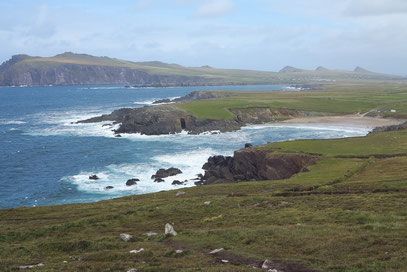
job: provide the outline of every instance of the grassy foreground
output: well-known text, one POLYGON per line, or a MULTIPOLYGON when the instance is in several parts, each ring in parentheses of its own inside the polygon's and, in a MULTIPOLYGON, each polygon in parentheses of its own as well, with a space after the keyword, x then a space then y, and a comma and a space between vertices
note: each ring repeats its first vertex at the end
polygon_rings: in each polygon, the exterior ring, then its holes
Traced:
POLYGON ((375 134, 365 137, 330 140, 309 140, 282 142, 259 147, 272 149, 280 153, 314 153, 320 157, 317 164, 309 167, 309 172, 299 174, 285 180, 249 182, 223 185, 212 185, 159 193, 127 197, 94 203, 4 210, 0 210, 0 271, 17 271, 20 265, 44 263, 43 267, 35 268, 30 271, 125 271, 136 267, 141 271, 259 271, 246 264, 267 259, 273 260, 288 272, 290 266, 300 265, 305 271, 405 271, 407 264, 407 163, 407 130, 375 134), (178 235, 174 237, 164 237, 164 227, 165 223, 173 223, 178 235), (119 238, 120 233, 133 234, 133 239, 126 243, 119 238), (225 248, 224 252, 214 256, 207 253, 218 248, 225 248), (144 252, 133 254, 128 251, 143 248, 144 252), (157 232, 157 236, 147 237, 146 232, 157 232), (177 196, 178 191, 186 192, 177 196), (184 252, 176 253, 180 248, 184 252))
POLYGON ((324 85, 324 90, 296 92, 278 91, 268 92, 231 92, 232 96, 225 98, 213 100, 197 101, 181 104, 176 104, 176 106, 193 113, 201 119, 233 119, 234 115, 229 110, 234 108, 255 107, 269 107, 273 109, 286 108, 329 114, 348 114, 365 113, 372 111, 370 115, 374 116, 379 115, 384 117, 407 118, 407 85, 403 84, 382 84, 373 85, 369 84, 324 85))

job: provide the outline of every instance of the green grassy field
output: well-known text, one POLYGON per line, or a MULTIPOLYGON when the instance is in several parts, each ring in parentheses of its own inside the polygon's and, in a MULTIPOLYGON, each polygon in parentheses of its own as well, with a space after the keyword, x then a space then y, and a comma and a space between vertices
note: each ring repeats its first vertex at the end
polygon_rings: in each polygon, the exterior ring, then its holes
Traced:
POLYGON ((194 101, 182 104, 176 104, 177 107, 191 112, 202 119, 232 119, 235 117, 229 110, 235 108, 265 106, 269 107, 273 109, 284 108, 294 109, 306 111, 311 111, 323 114, 338 114, 336 115, 363 113, 373 110, 372 115, 377 115, 388 117, 407 118, 407 85, 399 84, 374 84, 362 85, 358 84, 338 85, 328 85, 324 85, 324 90, 313 91, 291 92, 284 91, 276 92, 233 92, 231 97, 206 101, 194 101), (391 112, 391 110, 396 110, 396 112, 391 112))
POLYGON ((270 259, 286 267, 293 264, 301 264, 308 271, 312 269, 323 271, 405 271, 407 264, 407 158, 407 130, 346 139, 293 141, 270 144, 259 147, 272 149, 280 153, 320 153, 317 164, 310 166, 309 171, 295 175, 285 180, 245 182, 230 184, 212 185, 183 189, 185 194, 177 196, 175 191, 126 197, 94 203, 4 210, 0 210, 0 271, 17 271, 20 265, 42 263, 46 265, 31 271, 126 271, 131 268, 137 268, 141 271, 260 271, 248 266, 250 262, 270 259), (164 227, 165 223, 172 223, 179 234, 175 237, 164 237, 164 227), (118 237, 121 232, 133 235, 133 239, 126 243, 118 237), (225 248, 224 252, 215 257, 207 253, 216 248, 225 248), (130 254, 129 250, 145 248, 139 254, 130 254), (158 236, 148 237, 144 234, 151 231, 158 232, 158 236), (230 263, 223 263, 221 259, 228 259, 230 263), (177 248, 184 251, 180 254, 176 253, 177 248), (211 205, 204 205, 205 201, 211 201, 211 205), (388 156, 375 157, 379 154, 388 156))

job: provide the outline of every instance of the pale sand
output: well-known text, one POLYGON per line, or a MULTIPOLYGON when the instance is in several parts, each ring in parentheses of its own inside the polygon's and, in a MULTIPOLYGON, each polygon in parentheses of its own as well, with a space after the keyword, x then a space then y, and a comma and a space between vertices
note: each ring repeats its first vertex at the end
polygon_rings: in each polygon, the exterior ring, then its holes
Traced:
POLYGON ((279 122, 276 124, 316 124, 336 126, 353 127, 361 127, 371 129, 378 127, 384 126, 395 125, 403 123, 406 120, 387 119, 383 118, 369 117, 365 117, 358 115, 346 115, 344 116, 328 116, 306 117, 296 118, 279 122))

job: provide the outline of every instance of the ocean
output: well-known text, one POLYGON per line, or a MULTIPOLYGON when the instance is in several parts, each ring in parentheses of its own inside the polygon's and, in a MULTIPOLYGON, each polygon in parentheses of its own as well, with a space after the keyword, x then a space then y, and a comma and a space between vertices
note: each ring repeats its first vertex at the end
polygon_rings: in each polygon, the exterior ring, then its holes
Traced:
POLYGON ((360 136, 367 134, 368 130, 363 128, 314 125, 259 125, 244 127, 240 131, 217 134, 188 135, 184 133, 160 136, 128 135, 123 134, 121 138, 115 138, 111 127, 100 124, 76 124, 72 122, 107 113, 122 107, 139 107, 150 106, 152 102, 159 99, 180 97, 196 90, 272 91, 280 89, 293 92, 288 86, 271 85, 257 86, 222 86, 155 88, 125 88, 121 86, 59 86, 37 87, 0 87, 0 209, 27 206, 37 206, 74 203, 91 202, 134 194, 142 194, 194 186, 193 180, 182 186, 175 186, 171 184, 174 179, 182 180, 195 178, 197 174, 203 173, 202 166, 211 155, 232 155, 234 150, 242 148, 246 142, 256 145, 276 141, 300 139, 315 139, 360 136), (156 183, 150 178, 159 168, 177 167, 182 170, 182 174, 165 179, 163 183, 156 183), (126 180, 137 177, 140 181, 134 186, 125 186, 126 180), (99 175, 99 180, 90 180, 89 175, 99 175), (113 186, 113 189, 105 190, 106 186, 113 186))

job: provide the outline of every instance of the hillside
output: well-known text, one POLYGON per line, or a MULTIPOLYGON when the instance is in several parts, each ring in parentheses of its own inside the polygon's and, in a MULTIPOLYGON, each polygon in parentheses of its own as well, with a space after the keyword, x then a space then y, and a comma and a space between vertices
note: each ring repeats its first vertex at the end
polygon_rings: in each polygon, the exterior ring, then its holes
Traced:
POLYGON ((5 210, 0 210, 0 271, 16 271, 21 266, 43 263, 34 271, 132 271, 211 271, 258 271, 267 258, 269 267, 278 271, 404 271, 407 264, 405 256, 406 243, 407 205, 407 130, 387 132, 381 132, 364 137, 328 140, 306 140, 275 143, 252 148, 256 150, 267 150, 273 154, 311 156, 317 159, 316 164, 308 166, 308 172, 303 172, 283 180, 257 181, 202 186, 174 191, 127 197, 94 203, 5 210), (174 237, 164 235, 165 223, 172 223, 178 235, 174 237), (134 237, 126 242, 119 237, 122 232, 134 237), (138 254, 129 252, 143 248, 138 254), (220 252, 210 254, 213 250, 221 248, 220 252))
POLYGON ((406 81, 406 78, 369 72, 361 68, 357 68, 353 71, 329 70, 327 69, 305 70, 292 67, 285 67, 279 72, 272 72, 230 69, 217 69, 209 66, 195 67, 185 67, 175 64, 168 64, 156 61, 148 62, 134 62, 105 57, 97 57, 84 54, 76 54, 68 52, 51 57, 34 57, 26 55, 17 55, 0 65, 0 86, 18 86, 25 85, 29 86, 50 85, 104 84, 148 85, 169 86, 231 84, 270 84, 287 83, 334 82, 397 81, 406 81))

